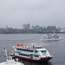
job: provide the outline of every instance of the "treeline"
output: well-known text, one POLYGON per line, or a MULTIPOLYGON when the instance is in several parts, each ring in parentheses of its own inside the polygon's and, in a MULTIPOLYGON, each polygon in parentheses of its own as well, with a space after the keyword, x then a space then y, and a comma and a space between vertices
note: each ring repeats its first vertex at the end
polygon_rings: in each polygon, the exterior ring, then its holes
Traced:
POLYGON ((18 33, 16 34, 21 33, 51 33, 56 32, 57 33, 61 33, 61 28, 55 27, 57 26, 52 26, 42 27, 38 25, 34 26, 30 26, 30 24, 26 24, 22 26, 24 27, 19 29, 19 28, 8 27, 4 28, 0 28, 0 34, 14 34, 18 33))

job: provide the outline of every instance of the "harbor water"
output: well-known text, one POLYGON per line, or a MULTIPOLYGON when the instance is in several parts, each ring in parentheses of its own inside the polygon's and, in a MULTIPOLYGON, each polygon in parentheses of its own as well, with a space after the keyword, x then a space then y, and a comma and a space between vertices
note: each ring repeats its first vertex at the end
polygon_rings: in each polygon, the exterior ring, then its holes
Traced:
POLYGON ((5 53, 4 54, 3 48, 7 48, 5 49, 10 50, 12 46, 14 46, 18 43, 24 43, 22 44, 32 45, 32 42, 36 42, 33 44, 38 45, 40 45, 44 47, 45 48, 47 48, 53 57, 48 64, 40 63, 34 63, 28 62, 24 62, 25 65, 65 65, 65 34, 60 34, 58 35, 62 37, 62 40, 56 41, 45 41, 43 37, 44 34, 0 34, 0 62, 2 62, 6 60, 5 53))

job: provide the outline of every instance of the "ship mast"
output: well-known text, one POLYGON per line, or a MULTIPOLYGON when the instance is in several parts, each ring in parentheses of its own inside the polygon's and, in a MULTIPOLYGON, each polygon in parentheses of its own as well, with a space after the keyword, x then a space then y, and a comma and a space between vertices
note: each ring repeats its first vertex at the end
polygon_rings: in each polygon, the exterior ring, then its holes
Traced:
POLYGON ((5 53, 6 57, 6 60, 8 60, 8 56, 6 48, 4 48, 5 53))

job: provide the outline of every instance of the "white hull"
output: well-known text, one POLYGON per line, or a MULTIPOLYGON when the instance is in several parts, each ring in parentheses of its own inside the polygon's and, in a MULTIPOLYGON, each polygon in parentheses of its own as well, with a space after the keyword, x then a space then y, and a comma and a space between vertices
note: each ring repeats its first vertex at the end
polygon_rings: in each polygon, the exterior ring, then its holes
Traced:
POLYGON ((23 63, 17 62, 13 60, 8 60, 8 61, 0 63, 0 65, 25 65, 23 63))
POLYGON ((13 57, 9 56, 8 57, 7 51, 4 47, 5 55, 6 53, 6 58, 7 58, 5 62, 0 63, 0 65, 25 65, 22 63, 18 62, 11 58, 13 57))
POLYGON ((44 41, 57 41, 62 40, 62 37, 55 33, 56 34, 47 34, 44 36, 43 37, 41 40, 44 41))
POLYGON ((48 41, 58 41, 63 39, 60 37, 58 38, 53 38, 49 39, 49 38, 43 40, 48 41))

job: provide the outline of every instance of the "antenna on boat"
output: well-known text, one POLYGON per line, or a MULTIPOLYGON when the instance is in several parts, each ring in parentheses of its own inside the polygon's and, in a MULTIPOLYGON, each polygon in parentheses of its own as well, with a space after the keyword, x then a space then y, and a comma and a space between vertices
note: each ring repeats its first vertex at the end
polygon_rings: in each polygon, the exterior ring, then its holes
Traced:
POLYGON ((6 57, 6 60, 8 60, 8 56, 6 48, 4 48, 5 53, 6 57))
POLYGON ((33 49, 35 46, 34 45, 34 41, 33 39, 32 45, 33 49))

